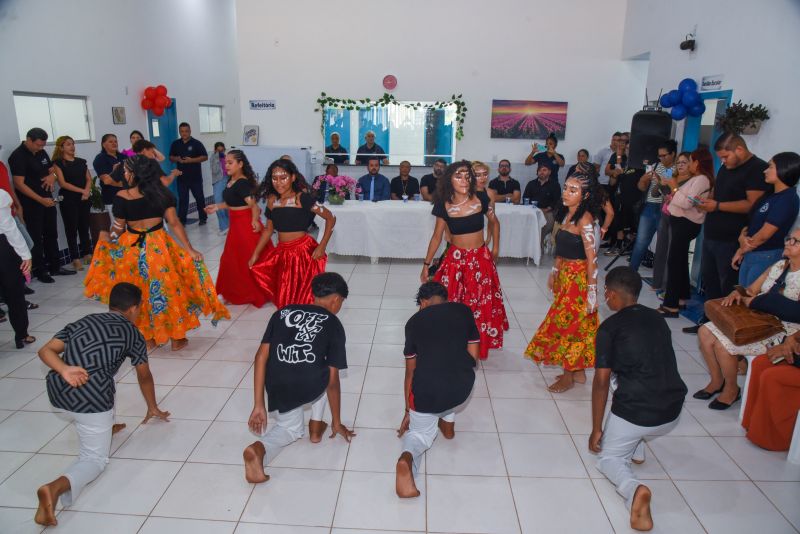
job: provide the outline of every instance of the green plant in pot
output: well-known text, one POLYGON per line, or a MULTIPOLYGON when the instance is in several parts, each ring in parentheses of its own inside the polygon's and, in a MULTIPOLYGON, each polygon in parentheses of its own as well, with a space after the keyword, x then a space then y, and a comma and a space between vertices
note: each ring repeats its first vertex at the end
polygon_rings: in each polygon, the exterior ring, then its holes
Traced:
POLYGON ((727 133, 733 133, 737 135, 745 134, 746 135, 758 133, 762 122, 770 118, 768 110, 765 106, 758 104, 743 104, 741 100, 731 105, 726 109, 725 113, 717 118, 717 127, 727 133))

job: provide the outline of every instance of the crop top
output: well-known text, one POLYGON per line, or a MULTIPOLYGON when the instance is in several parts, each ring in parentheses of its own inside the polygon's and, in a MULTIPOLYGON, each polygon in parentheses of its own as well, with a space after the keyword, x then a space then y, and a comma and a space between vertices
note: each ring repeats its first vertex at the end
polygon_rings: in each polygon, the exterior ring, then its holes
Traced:
POLYGON ((447 224, 449 230, 452 235, 463 235, 482 231, 484 227, 484 214, 488 213, 489 201, 488 195, 475 195, 481 204, 481 210, 468 216, 456 217, 450 217, 447 211, 445 203, 441 201, 434 203, 432 214, 437 217, 442 218, 447 224))
POLYGON ((280 207, 266 208, 266 217, 272 221, 275 230, 279 232, 295 232, 306 231, 310 223, 310 214, 315 202, 309 193, 305 192, 300 194, 300 207, 280 207))
MULTIPOLYGON (((165 210, 151 203, 144 197, 133 199, 128 199, 116 194, 113 200, 112 211, 115 218, 123 219, 127 221, 136 221, 151 218, 160 218, 164 217, 165 210)), ((170 192, 169 197, 169 203, 168 208, 176 206, 175 198, 170 192)))
POLYGON ((570 260, 586 260, 586 255, 581 235, 577 235, 562 229, 556 233, 555 240, 555 255, 562 258, 570 260))
POLYGON ((246 198, 253 195, 252 187, 251 186, 247 179, 239 179, 225 188, 222 195, 223 200, 228 207, 242 207, 247 206, 246 198))

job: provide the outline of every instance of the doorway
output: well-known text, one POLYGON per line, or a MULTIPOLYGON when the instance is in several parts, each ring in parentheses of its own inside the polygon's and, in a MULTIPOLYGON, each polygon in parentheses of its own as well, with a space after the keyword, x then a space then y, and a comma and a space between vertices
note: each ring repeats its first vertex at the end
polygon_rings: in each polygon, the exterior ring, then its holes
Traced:
MULTIPOLYGON (((153 114, 151 109, 147 111, 147 120, 150 140, 165 157, 165 160, 161 164, 163 171, 168 174, 177 166, 169 160, 169 153, 172 142, 178 138, 176 100, 172 98, 172 104, 169 108, 165 108, 163 114, 159 117, 153 114)), ((177 183, 174 180, 169 187, 173 194, 178 197, 177 183)))

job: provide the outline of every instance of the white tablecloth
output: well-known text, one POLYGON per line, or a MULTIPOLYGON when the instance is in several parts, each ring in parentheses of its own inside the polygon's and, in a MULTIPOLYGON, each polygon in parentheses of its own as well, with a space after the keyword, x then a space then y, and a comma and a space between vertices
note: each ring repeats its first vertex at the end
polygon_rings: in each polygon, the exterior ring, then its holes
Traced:
MULTIPOLYGON (((357 255, 375 258, 395 258, 424 259, 435 224, 435 217, 431 215, 432 205, 427 201, 389 201, 375 202, 350 200, 341 205, 324 205, 336 215, 336 226, 327 247, 328 252, 340 255, 357 255)), ((500 225, 500 257, 531 258, 538 264, 541 256, 540 236, 542 227, 546 224, 544 214, 536 207, 519 205, 497 204, 495 209, 500 225)), ((324 220, 320 224, 320 237, 324 229, 324 220)))

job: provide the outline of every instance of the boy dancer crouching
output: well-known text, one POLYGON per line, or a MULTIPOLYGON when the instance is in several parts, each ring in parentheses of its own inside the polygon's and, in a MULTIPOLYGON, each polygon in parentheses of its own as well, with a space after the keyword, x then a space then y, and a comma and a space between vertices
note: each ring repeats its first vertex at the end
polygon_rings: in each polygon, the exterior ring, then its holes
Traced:
POLYGON ((610 309, 616 313, 604 321, 599 327, 596 338, 596 368, 592 391, 592 411, 593 429, 589 439, 589 449, 599 455, 597 467, 616 487, 618 493, 624 497, 630 510, 630 524, 633 529, 645 531, 654 528, 650 509, 651 491, 636 478, 631 468, 631 462, 635 451, 645 437, 665 434, 676 426, 688 389, 679 376, 669 327, 659 312, 636 303, 643 283, 640 276, 629 267, 620 266, 610 271, 605 280, 605 298, 610 309), (616 378, 616 388, 613 394, 611 409, 603 429, 602 424, 612 373, 616 378))
POLYGON ((55 507, 60 497, 64 506, 70 506, 85 486, 98 477, 104 470, 108 460, 113 432, 125 425, 114 425, 115 375, 125 359, 129 356, 135 369, 142 394, 147 404, 147 413, 142 425, 153 417, 167 420, 170 414, 159 409, 156 401, 153 377, 149 368, 145 340, 135 325, 140 312, 142 295, 140 289, 129 283, 118 283, 110 292, 108 313, 91 314, 66 326, 39 350, 39 357, 51 369, 46 378, 47 393, 52 405, 63 410, 65 415, 73 421, 79 438, 79 458, 67 468, 65 474, 37 490, 39 505, 34 519, 37 524, 56 526, 55 507))
POLYGON ((474 368, 480 353, 480 337, 470 308, 464 304, 448 301, 448 290, 439 282, 427 282, 420 287, 416 298, 420 310, 410 318, 405 327, 405 348, 406 368, 404 388, 407 409, 397 435, 402 438, 402 453, 396 464, 396 491, 399 498, 419 497, 414 480, 421 455, 430 448, 437 435, 437 427, 448 440, 454 438, 455 408, 465 402, 471 393, 475 378, 474 368))
POLYGON ((287 305, 272 315, 255 358, 254 375, 254 406, 248 424, 252 432, 263 436, 262 440, 254 442, 244 450, 245 476, 249 483, 261 483, 269 479, 264 470, 265 455, 267 464, 287 445, 304 436, 303 405, 312 404, 309 431, 311 443, 319 442, 328 425, 322 419, 328 401, 332 418, 332 438, 340 434, 348 441, 355 435, 342 424, 340 418, 340 393, 339 370, 346 369, 345 332, 342 324, 336 316, 348 294, 347 284, 338 273, 328 272, 315 276, 311 284, 314 301, 312 305, 287 305), (267 413, 264 396, 266 390, 270 410, 275 412, 273 424, 267 432, 267 413))

